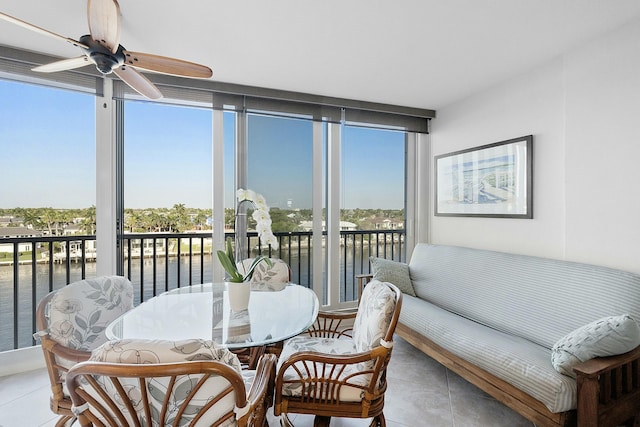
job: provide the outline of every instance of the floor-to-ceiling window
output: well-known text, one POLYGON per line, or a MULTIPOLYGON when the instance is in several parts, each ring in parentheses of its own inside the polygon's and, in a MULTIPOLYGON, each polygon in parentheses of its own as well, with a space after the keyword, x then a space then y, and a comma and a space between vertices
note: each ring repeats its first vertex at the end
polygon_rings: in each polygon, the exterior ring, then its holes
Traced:
POLYGON ((247 118, 247 187, 263 195, 266 199, 269 206, 273 233, 290 233, 280 238, 281 244, 274 255, 284 260, 290 265, 294 282, 309 287, 313 287, 311 250, 314 242, 312 238, 313 210, 313 171, 314 167, 313 148, 313 122, 308 120, 253 114, 249 114, 247 118))
POLYGON ((212 205, 212 113, 207 109, 146 102, 126 101, 124 108, 123 166, 124 174, 124 233, 133 236, 123 242, 126 275, 133 281, 136 290, 141 289, 145 300, 160 290, 175 287, 177 283, 186 284, 210 281, 212 261, 211 239, 188 240, 174 235, 201 232, 211 233, 212 205), (201 256, 179 256, 194 252, 201 256), (154 291, 153 283, 159 284, 154 291))
MULTIPOLYGON (((64 233, 93 233, 99 217, 98 239, 71 243, 62 239, 45 247, 37 256, 58 255, 64 264, 49 263, 45 280, 31 278, 31 287, 40 282, 57 286, 56 267, 65 270, 59 286, 97 272, 126 274, 135 282, 138 301, 172 287, 221 279, 223 275, 211 253, 223 244, 225 234, 234 233, 235 188, 246 187, 263 194, 272 208, 273 228, 281 242, 279 250, 263 249, 272 256, 283 258, 293 267, 294 281, 314 289, 328 309, 352 306, 355 299, 353 275, 368 271, 367 256, 374 255, 402 259, 407 256, 402 235, 389 234, 411 219, 416 165, 410 147, 418 142, 414 132, 423 133, 432 112, 233 85, 167 78, 157 82, 166 98, 154 103, 140 97, 121 82, 85 70, 57 73, 41 84, 29 71, 29 54, 22 51, 16 61, 13 52, 0 48, 0 73, 10 73, 31 84, 3 81, 0 105, 6 112, 0 118, 3 161, 14 168, 3 169, 6 184, 1 196, 0 228, 9 229, 22 217, 26 225, 32 218, 29 212, 7 211, 24 207, 9 203, 17 187, 23 196, 37 197, 43 209, 36 232, 55 235, 66 222, 64 233), (82 200, 88 187, 94 192, 92 199, 82 203, 71 222, 56 217, 70 198, 82 200), (36 149, 15 138, 17 130, 43 143, 36 149), (368 210, 381 214, 368 222, 357 219, 368 210), (74 148, 71 142, 83 139, 87 144, 74 148), (71 263, 72 251, 80 262, 71 263), (152 281, 151 290, 140 285, 152 281), (19 90, 5 92, 13 84, 19 90), (412 196, 404 196, 412 184, 412 196), (30 189, 26 182, 38 183, 30 189), (101 263, 104 254, 111 259, 101 263)), ((22 290, 25 280, 11 270, 10 283, 18 293, 0 295, 0 299, 18 320, 17 306, 35 306, 38 291, 22 290)))
MULTIPOLYGON (((324 304, 334 307, 357 301, 356 275, 369 271, 369 255, 402 260, 405 255, 406 131, 375 128, 364 124, 356 126, 327 122, 298 114, 252 112, 236 105, 222 113, 220 122, 213 121, 213 128, 223 127, 221 134, 201 132, 197 142, 185 140, 191 135, 211 128, 212 109, 126 101, 124 118, 125 232, 133 233, 125 248, 127 275, 142 284, 145 280, 166 288, 209 281, 216 257, 201 257, 201 263, 214 261, 212 266, 206 264, 199 277, 185 279, 193 267, 181 266, 180 252, 188 251, 179 238, 162 236, 149 240, 134 233, 180 233, 186 231, 197 215, 183 199, 189 196, 194 188, 201 194, 223 192, 224 210, 210 209, 206 226, 198 225, 194 230, 214 232, 214 239, 206 251, 208 255, 222 244, 222 239, 216 243, 213 224, 221 220, 226 235, 240 231, 243 235, 237 237, 246 242, 249 257, 261 254, 283 259, 291 266, 293 282, 316 289, 324 304), (237 227, 235 192, 237 188, 250 189, 264 196, 271 209, 272 230, 280 242, 278 249, 261 246, 255 234, 255 226, 249 214, 247 228, 237 227), (137 115, 156 116, 163 125, 151 131, 137 115), (164 271, 154 259, 170 251, 174 257, 164 259, 164 271), (161 203, 139 203, 150 197, 165 200, 161 203), (190 215, 190 222, 176 223, 176 217, 190 215), (339 202, 330 204, 326 200, 337 195, 339 202), (221 187, 215 187, 217 179, 225 181, 221 187), (146 154, 156 149, 163 155, 146 154), (329 210, 335 211, 335 216, 327 215, 329 210), (216 155, 224 158, 217 164, 216 155), (144 272, 147 264, 151 273, 144 272), (131 200, 140 206, 132 207, 131 200), (145 254, 153 259, 145 261, 145 254)), ((141 295, 158 293, 157 287, 151 290, 141 285, 141 295)), ((201 197, 198 202, 214 203, 210 198, 201 197)))
POLYGON ((398 260, 403 260, 406 181, 406 132, 355 126, 344 126, 341 141, 340 223, 341 237, 341 301, 351 301, 356 298, 355 276, 363 272, 369 272, 369 256, 398 260))
POLYGON ((95 242, 72 237, 94 235, 96 226, 95 109, 94 96, 86 93, 0 79, 0 167, 2 179, 0 186, 0 351, 32 345, 32 313, 38 301, 51 290, 60 288, 70 281, 95 274, 95 242), (84 255, 88 263, 70 263, 68 269, 64 264, 67 260, 78 259, 84 255), (24 243, 3 243, 2 239, 26 238, 24 243), (59 236, 59 241, 38 242, 46 235, 48 240, 59 236))

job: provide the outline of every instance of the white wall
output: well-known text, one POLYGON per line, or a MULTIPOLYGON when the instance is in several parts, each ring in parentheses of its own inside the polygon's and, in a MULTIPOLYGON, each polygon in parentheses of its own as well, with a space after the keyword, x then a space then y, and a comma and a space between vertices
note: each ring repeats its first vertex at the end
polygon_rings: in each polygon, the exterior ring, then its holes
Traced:
MULTIPOLYGON (((432 243, 457 245, 586 262, 640 272, 640 20, 591 42, 526 74, 498 85, 438 111, 438 117, 432 122, 431 149, 432 156, 530 134, 534 134, 534 220, 511 219, 435 217, 431 209, 430 235, 426 239, 432 243)), ((433 200, 433 185, 428 196, 433 200)))

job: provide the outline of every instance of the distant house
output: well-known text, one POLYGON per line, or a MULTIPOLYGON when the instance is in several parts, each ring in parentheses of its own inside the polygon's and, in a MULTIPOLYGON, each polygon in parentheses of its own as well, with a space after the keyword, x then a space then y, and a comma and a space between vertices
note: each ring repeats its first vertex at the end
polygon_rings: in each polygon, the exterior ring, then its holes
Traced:
POLYGON ((397 221, 392 219, 386 218, 376 218, 374 221, 374 228, 377 230, 395 230, 404 228, 404 223, 401 221, 397 221))
POLYGON ((63 231, 63 235, 68 236, 68 235, 72 235, 83 234, 83 231, 82 226, 77 223, 73 223, 65 226, 63 231))
MULTIPOLYGON (((37 238, 42 236, 42 233, 25 227, 2 227, 0 230, 0 239, 17 238, 37 238)), ((0 243, 0 253, 13 253, 14 249, 14 243, 0 243)), ((18 252, 26 252, 33 251, 33 246, 32 242, 18 243, 18 252)))
POLYGON ((24 219, 22 218, 10 216, 0 216, 0 228, 5 227, 19 226, 20 227, 24 226, 24 219))
MULTIPOLYGON (((77 218, 71 223, 64 226, 63 233, 64 236, 78 235, 82 235, 87 234, 83 228, 80 223, 84 218, 77 218)), ((82 241, 69 241, 69 253, 75 256, 80 256, 82 252, 82 248, 83 246, 82 241)), ((95 254, 96 250, 96 244, 95 240, 87 240, 85 246, 85 254, 95 254)), ((66 251, 63 244, 63 251, 66 251)))
MULTIPOLYGON (((354 231, 357 229, 357 225, 351 222, 345 221, 340 221, 340 231, 354 231)), ((299 223, 299 226, 302 230, 307 232, 312 230, 312 226, 313 222, 311 221, 303 221, 299 223)), ((326 232, 326 224, 324 220, 322 223, 322 230, 326 232)))

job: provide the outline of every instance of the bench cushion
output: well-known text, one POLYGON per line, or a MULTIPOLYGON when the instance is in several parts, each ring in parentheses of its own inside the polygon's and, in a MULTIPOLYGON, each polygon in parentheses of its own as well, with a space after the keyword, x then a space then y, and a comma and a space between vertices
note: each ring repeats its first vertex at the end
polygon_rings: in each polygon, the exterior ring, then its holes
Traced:
POLYGON ((613 269, 586 264, 460 247, 419 244, 414 249, 409 265, 412 282, 417 296, 448 310, 498 330, 524 338, 549 349, 561 338, 573 330, 603 317, 627 314, 636 319, 640 319, 640 275, 613 269))
POLYGON ((431 340, 436 344, 518 388, 541 402, 552 412, 560 412, 575 409, 577 392, 575 380, 556 371, 551 364, 551 350, 528 340, 490 328, 438 307, 418 298, 406 295, 403 299, 403 305, 399 320, 403 324, 431 340))

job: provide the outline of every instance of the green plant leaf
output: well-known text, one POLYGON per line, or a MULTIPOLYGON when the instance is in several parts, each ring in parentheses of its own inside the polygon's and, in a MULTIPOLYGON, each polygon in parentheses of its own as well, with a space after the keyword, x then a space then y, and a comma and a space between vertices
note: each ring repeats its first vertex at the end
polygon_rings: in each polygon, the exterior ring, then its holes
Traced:
POLYGON ((230 277, 229 280, 233 282, 242 282, 242 275, 238 272, 234 262, 230 261, 227 255, 224 251, 217 251, 218 258, 220 262, 224 269, 230 277))
POLYGON ((233 252, 233 250, 230 237, 228 238, 226 242, 226 253, 228 258, 231 263, 235 265, 235 258, 233 252))
POLYGON ((238 270, 236 263, 230 238, 226 240, 225 251, 221 250, 216 251, 218 258, 221 264, 228 276, 228 281, 238 283, 250 280, 256 267, 263 261, 267 263, 270 269, 273 265, 273 262, 267 256, 259 256, 254 259, 244 277, 238 270))
POLYGON ((273 265, 272 261, 267 257, 263 256, 259 256, 254 259, 245 276, 245 280, 247 280, 251 278, 255 269, 260 263, 260 262, 264 261, 270 266, 268 267, 272 267, 273 265))
POLYGON ((235 263, 232 245, 231 244, 231 239, 227 239, 226 244, 226 251, 220 250, 217 251, 217 255, 220 262, 229 277, 228 281, 235 282, 241 282, 245 279, 238 271, 235 263))

